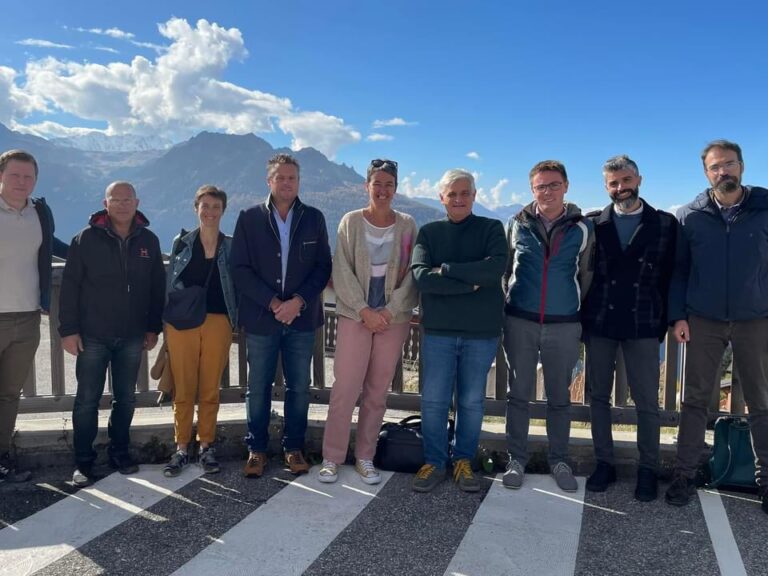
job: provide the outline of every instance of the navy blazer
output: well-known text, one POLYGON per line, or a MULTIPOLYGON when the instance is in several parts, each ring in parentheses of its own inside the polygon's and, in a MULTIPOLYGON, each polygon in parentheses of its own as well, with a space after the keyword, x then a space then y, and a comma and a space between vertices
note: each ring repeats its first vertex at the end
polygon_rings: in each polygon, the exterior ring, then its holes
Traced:
POLYGON ((276 334, 284 328, 268 307, 275 296, 284 301, 298 294, 304 302, 305 307, 291 325, 293 329, 301 331, 315 330, 324 323, 322 293, 328 283, 332 268, 332 261, 325 219, 320 210, 302 203, 298 198, 294 201, 287 269, 284 286, 282 282, 281 245, 272 205, 268 197, 266 201, 241 212, 238 217, 232 241, 231 261, 232 273, 239 301, 239 322, 248 334, 276 334))

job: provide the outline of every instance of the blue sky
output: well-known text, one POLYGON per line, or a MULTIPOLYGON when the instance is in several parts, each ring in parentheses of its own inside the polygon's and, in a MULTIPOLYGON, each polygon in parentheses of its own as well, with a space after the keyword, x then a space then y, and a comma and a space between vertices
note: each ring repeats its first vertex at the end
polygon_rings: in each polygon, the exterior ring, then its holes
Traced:
POLYGON ((462 167, 477 173, 481 199, 490 206, 530 200, 527 172, 539 160, 556 157, 567 165, 571 185, 567 198, 586 209, 606 204, 600 169, 607 157, 625 152, 637 161, 644 177, 641 194, 658 207, 669 208, 686 202, 707 185, 698 155, 707 140, 724 137, 741 143, 745 156, 745 183, 768 185, 768 44, 765 40, 768 11, 763 2, 552 2, 542 1, 432 2, 398 1, 202 2, 196 1, 60 2, 42 1, 4 5, 0 26, 0 123, 48 137, 89 128, 118 133, 159 134, 178 142, 204 129, 238 133, 253 131, 276 146, 312 146, 362 172, 371 158, 390 157, 401 163, 401 193, 429 195, 444 169, 462 167))

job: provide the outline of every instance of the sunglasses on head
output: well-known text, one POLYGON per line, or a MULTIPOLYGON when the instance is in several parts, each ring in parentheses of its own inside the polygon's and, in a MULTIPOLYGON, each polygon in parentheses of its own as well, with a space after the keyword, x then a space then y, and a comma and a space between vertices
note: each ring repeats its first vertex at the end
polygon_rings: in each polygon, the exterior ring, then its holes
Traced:
POLYGON ((371 161, 370 167, 375 168, 389 168, 397 171, 398 165, 396 161, 385 159, 375 159, 371 161))

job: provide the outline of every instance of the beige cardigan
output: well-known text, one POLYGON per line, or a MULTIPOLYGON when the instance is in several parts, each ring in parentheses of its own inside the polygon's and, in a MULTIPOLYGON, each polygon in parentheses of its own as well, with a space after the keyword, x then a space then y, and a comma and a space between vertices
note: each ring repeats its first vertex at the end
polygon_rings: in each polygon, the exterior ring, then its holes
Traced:
MULTIPOLYGON (((359 312, 368 306, 367 302, 370 280, 371 266, 365 231, 365 224, 362 209, 345 213, 339 224, 332 270, 333 287, 337 296, 336 313, 360 322, 359 312)), ((408 322, 418 302, 418 295, 410 268, 411 255, 416 238, 416 224, 411 216, 395 211, 394 241, 385 276, 385 308, 391 313, 393 323, 408 322)))

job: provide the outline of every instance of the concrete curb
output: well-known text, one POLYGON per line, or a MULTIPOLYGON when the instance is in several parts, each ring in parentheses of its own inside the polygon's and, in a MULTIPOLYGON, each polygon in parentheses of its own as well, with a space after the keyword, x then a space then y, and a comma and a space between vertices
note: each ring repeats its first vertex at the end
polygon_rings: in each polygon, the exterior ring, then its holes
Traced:
MULTIPOLYGON (((60 417, 61 425, 55 425, 60 418, 48 418, 36 425, 34 420, 21 420, 14 440, 15 451, 20 467, 32 469, 47 466, 71 466, 73 459, 71 421, 66 414, 60 417)), ((131 430, 132 454, 141 463, 165 463, 175 448, 173 433, 172 413, 166 409, 150 409, 148 414, 137 415, 131 430)), ((217 428, 217 454, 223 459, 246 459, 247 451, 243 439, 247 431, 246 421, 240 410, 229 414, 221 414, 217 428)), ((570 446, 570 458, 576 474, 588 475, 594 467, 594 456, 589 429, 573 428, 570 446)), ((494 457, 498 469, 504 466, 506 459, 506 446, 503 423, 486 422, 481 433, 481 448, 494 457)), ((637 449, 631 433, 615 432, 616 465, 621 475, 635 475, 637 466, 637 449)), ((548 468, 546 455, 547 441, 544 428, 532 426, 529 441, 530 460, 528 470, 534 472, 546 472, 548 468)), ((310 414, 306 445, 307 454, 321 454, 325 411, 313 409, 310 414)), ((670 475, 676 448, 669 438, 662 438, 660 476, 670 475)), ((282 451, 279 442, 282 432, 282 417, 273 413, 270 429, 270 450, 273 455, 280 455, 282 451)), ((99 454, 99 462, 106 462, 106 450, 108 439, 105 419, 102 413, 95 448, 99 454)), ((389 411, 386 421, 396 421, 404 417, 405 413, 389 411)), ((350 456, 354 445, 355 427, 353 423, 350 456)))

